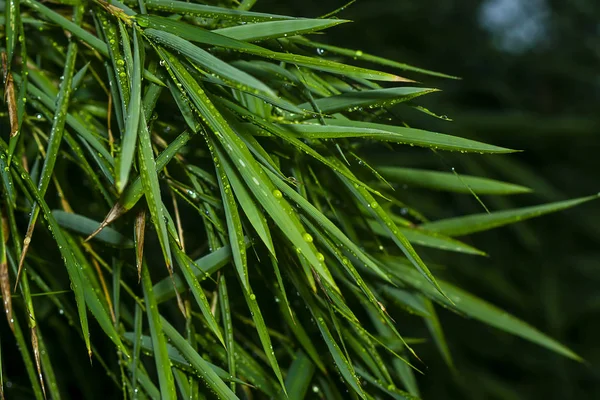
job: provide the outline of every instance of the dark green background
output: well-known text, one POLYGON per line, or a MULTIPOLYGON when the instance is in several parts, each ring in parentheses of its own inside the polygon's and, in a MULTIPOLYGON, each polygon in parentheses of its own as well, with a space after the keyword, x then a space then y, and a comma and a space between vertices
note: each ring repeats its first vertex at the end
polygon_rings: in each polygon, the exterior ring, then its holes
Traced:
MULTIPOLYGON (((385 162, 423 166, 448 172, 453 166, 457 171, 512 181, 536 189, 534 194, 500 198, 481 198, 491 210, 562 200, 598 192, 600 106, 600 2, 580 0, 417 0, 360 0, 337 15, 355 22, 331 29, 321 40, 462 77, 455 81, 405 74, 444 91, 420 102, 435 112, 455 119, 451 123, 413 114, 402 116, 413 125, 520 149, 525 152, 508 156, 471 156, 415 151, 414 157, 385 162), (493 21, 481 17, 485 10, 492 10, 493 21)), ((460 398, 503 399, 600 399, 600 205, 597 201, 580 208, 464 239, 491 254, 489 258, 441 255, 430 257, 442 265, 436 273, 495 303, 568 345, 588 361, 587 365, 563 359, 533 345, 472 321, 440 311, 456 366, 456 380, 431 345, 416 347, 426 365, 421 384, 424 399, 460 398)), ((484 211, 472 196, 416 192, 407 187, 401 197, 421 210, 450 215, 484 211)), ((292 2, 259 0, 255 10, 316 17, 342 6, 345 2, 330 0, 292 2)))

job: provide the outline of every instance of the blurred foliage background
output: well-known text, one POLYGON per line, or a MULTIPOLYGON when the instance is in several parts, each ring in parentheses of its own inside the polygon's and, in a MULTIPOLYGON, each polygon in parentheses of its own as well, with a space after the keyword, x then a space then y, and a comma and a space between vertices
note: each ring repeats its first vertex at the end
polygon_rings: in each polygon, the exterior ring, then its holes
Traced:
MULTIPOLYGON (((435 120, 418 113, 402 115, 407 122, 429 129, 468 137, 524 151, 513 156, 439 155, 398 160, 389 159, 384 162, 429 167, 507 180, 534 188, 533 194, 482 200, 490 210, 561 200, 598 192, 598 177, 600 74, 600 2, 589 0, 427 0, 409 1, 387 0, 359 0, 336 15, 355 22, 330 29, 323 41, 367 52, 414 65, 462 77, 461 81, 427 78, 431 85, 444 91, 418 102, 436 113, 445 114, 454 121, 435 120)), ((578 364, 506 334, 446 312, 440 312, 455 364, 455 374, 451 374, 433 345, 416 347, 427 368, 420 384, 424 398, 523 399, 600 399, 600 290, 600 207, 594 202, 575 209, 474 236, 469 242, 489 253, 489 259, 442 254, 432 261, 444 265, 435 272, 520 317, 577 351, 589 364, 578 364)), ((406 187, 406 197, 422 210, 447 208, 449 215, 483 212, 481 205, 470 195, 425 196, 406 187)), ((323 15, 346 4, 338 0, 307 0, 300 2, 259 0, 255 10, 313 17, 323 15)), ((414 326, 416 334, 426 327, 414 326)))

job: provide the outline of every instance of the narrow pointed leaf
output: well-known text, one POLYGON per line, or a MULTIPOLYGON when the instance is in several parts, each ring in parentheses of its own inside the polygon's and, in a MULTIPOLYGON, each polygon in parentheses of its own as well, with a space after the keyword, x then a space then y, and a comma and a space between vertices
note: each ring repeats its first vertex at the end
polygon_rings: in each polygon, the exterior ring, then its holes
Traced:
POLYGON ((443 291, 452 301, 453 305, 437 291, 427 283, 424 277, 409 267, 390 260, 394 270, 393 274, 400 280, 420 290, 430 298, 444 305, 453 307, 462 313, 499 329, 523 338, 574 360, 582 360, 579 356, 566 347, 541 332, 535 328, 487 302, 444 281, 438 281, 443 291))
POLYGON ((410 168, 406 168, 391 166, 376 167, 380 173, 392 182, 406 184, 410 186, 419 187, 436 190, 448 191, 460 193, 469 193, 497 195, 527 193, 532 190, 522 186, 490 179, 460 174, 458 176, 450 172, 444 172, 410 168))
POLYGON ((550 213, 567 209, 598 198, 600 194, 576 199, 534 206, 496 212, 471 215, 446 219, 427 223, 419 225, 424 229, 450 236, 461 236, 469 234, 492 229, 498 227, 518 222, 550 213))
POLYGON ((513 150, 458 137, 418 129, 364 122, 336 119, 332 125, 298 124, 286 126, 300 137, 311 139, 325 139, 358 138, 379 140, 443 150, 466 152, 491 153, 506 153, 515 152, 513 150))
POLYGON ((139 110, 141 106, 141 79, 143 67, 139 49, 140 45, 136 29, 133 29, 133 41, 134 45, 133 54, 133 64, 132 68, 133 72, 131 80, 130 100, 127 109, 128 111, 125 123, 125 130, 122 143, 120 156, 117 161, 117 170, 116 183, 118 191, 122 192, 128 181, 137 142, 137 136, 139 128, 140 116, 139 110))
MULTIPOLYGON (((321 113, 328 114, 344 111, 350 111, 375 108, 391 106, 398 103, 408 101, 417 97, 438 91, 437 89, 432 89, 413 87, 397 87, 391 88, 346 92, 339 95, 317 99, 313 102, 317 106, 321 113)), ((299 105, 300 108, 309 109, 313 109, 313 105, 308 102, 299 105)))
POLYGON ((170 33, 154 29, 145 29, 144 34, 161 43, 188 57, 199 65, 203 69, 218 76, 226 82, 241 90, 253 92, 260 92, 272 97, 274 96, 272 90, 267 86, 252 76, 238 69, 223 61, 204 50, 194 45, 188 41, 170 33))
POLYGON ((304 230, 297 216, 293 213, 290 205, 286 202, 249 151, 247 147, 231 128, 227 122, 217 110, 201 88, 174 57, 165 51, 159 50, 160 55, 168 64, 176 79, 180 82, 208 125, 217 137, 238 169, 242 177, 257 200, 280 228, 302 256, 306 258, 319 274, 334 287, 336 286, 330 273, 319 257, 318 252, 313 244, 304 239, 304 230))
POLYGON ((351 363, 348 360, 334 339, 322 315, 317 317, 317 324, 323 338, 342 376, 354 390, 357 395, 366 400, 367 398, 361 386, 358 378, 351 363))
MULTIPOLYGON (((143 188, 146 199, 154 225, 158 234, 160 245, 167 267, 171 272, 172 266, 172 260, 164 211, 161 198, 160 189, 157 172, 157 167, 152 149, 149 132, 146 123, 145 118, 142 113, 141 117, 139 136, 139 147, 140 175, 143 188)), ((138 113, 142 112, 138 109, 138 113)))
MULTIPOLYGON (((194 263, 178 246, 174 245, 172 246, 175 256, 175 258, 181 270, 188 287, 192 293, 205 319, 208 326, 218 339, 224 346, 224 341, 222 333, 216 320, 213 314, 203 289, 200 285, 200 279, 196 276, 195 272, 199 270, 198 264, 194 263)), ((154 290, 157 295, 157 301, 161 302, 162 299, 160 290, 154 290)), ((173 287, 173 282, 167 282, 171 284, 171 290, 173 287)))
POLYGON ((181 13, 198 16, 206 18, 225 19, 242 22, 250 22, 267 21, 289 19, 293 18, 279 15, 238 10, 201 4, 191 3, 181 1, 161 0, 145 0, 146 8, 154 10, 176 13, 181 13))
POLYGON ((161 317, 162 328, 173 344, 190 363, 198 373, 202 376, 209 387, 220 399, 233 400, 238 398, 225 383, 213 370, 208 364, 177 331, 168 321, 161 317))
POLYGON ((146 264, 142 270, 142 277, 143 289, 149 328, 152 340, 152 344, 158 377, 160 385, 161 398, 166 399, 174 399, 176 396, 174 381, 167 349, 167 344, 165 336, 165 332, 170 326, 161 317, 158 310, 158 305, 154 296, 151 278, 146 264))
POLYGON ((213 152, 217 160, 216 164, 217 176, 221 193, 229 238, 229 242, 232 249, 234 263, 244 290, 250 291, 247 261, 242 224, 234 195, 225 170, 222 165, 226 161, 224 155, 215 144, 212 144, 213 152))
POLYGON ((178 50, 187 55, 197 53, 196 58, 201 56, 186 40, 228 48, 262 57, 281 61, 322 71, 359 78, 386 81, 407 81, 406 79, 392 74, 374 70, 352 66, 324 59, 295 54, 272 51, 253 44, 226 37, 194 26, 170 19, 153 16, 139 16, 135 19, 141 24, 149 27, 145 32, 154 37, 163 41, 171 46, 176 46, 178 50), (172 35, 183 38, 179 40, 174 39, 172 35))
MULTIPOLYGON (((86 236, 92 233, 98 225, 98 222, 84 216, 59 210, 53 210, 52 213, 58 224, 61 226, 82 234, 86 236)), ((133 247, 133 241, 112 228, 106 228, 94 238, 117 247, 129 248, 133 247)))
POLYGON ((315 367, 309 357, 303 351, 297 351, 294 360, 289 369, 286 378, 286 388, 289 400, 301 400, 305 399, 309 387, 314 375, 315 367))
POLYGON ((332 27, 336 25, 348 22, 349 21, 338 19, 295 19, 297 20, 279 21, 272 21, 241 25, 218 29, 211 31, 222 35, 242 41, 247 41, 251 42, 298 35, 305 34, 322 30, 332 27))

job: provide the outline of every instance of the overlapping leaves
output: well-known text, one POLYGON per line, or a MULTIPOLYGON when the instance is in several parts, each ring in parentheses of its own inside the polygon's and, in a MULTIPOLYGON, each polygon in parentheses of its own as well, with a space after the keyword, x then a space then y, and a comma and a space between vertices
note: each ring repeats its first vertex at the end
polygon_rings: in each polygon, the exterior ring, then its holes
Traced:
MULTIPOLYGON (((400 120, 386 117, 391 108, 434 92, 394 73, 327 58, 311 51, 321 45, 302 35, 324 30, 346 21, 331 19, 303 19, 204 4, 157 0, 125 4, 97 0, 84 15, 82 5, 73 5, 73 20, 64 16, 64 10, 32 0, 10 1, 5 4, 5 87, 20 94, 7 96, 11 139, 0 141, 2 189, 1 277, 3 298, 23 265, 19 286, 24 308, 6 300, 4 304, 36 398, 43 398, 46 388, 54 398, 63 391, 44 349, 44 336, 36 321, 29 285, 47 293, 50 302, 64 313, 92 356, 99 359, 110 377, 120 368, 123 379, 113 389, 151 398, 197 397, 208 390, 220 398, 233 399, 252 390, 257 398, 303 398, 309 389, 328 398, 342 398, 345 389, 362 398, 411 398, 419 394, 413 378, 420 362, 400 321, 403 309, 423 317, 446 362, 452 362, 433 301, 577 360, 578 356, 532 327, 435 277, 421 255, 425 247, 477 255, 486 253, 454 238, 574 206, 594 197, 535 207, 427 221, 392 189, 399 184, 477 195, 527 193, 524 187, 488 179, 401 166, 367 166, 361 155, 365 147, 402 154, 413 146, 471 153, 511 153, 511 149, 406 126, 400 120), (68 279, 53 276, 45 266, 49 245, 65 267, 68 279), (111 365, 92 349, 106 336, 112 341, 118 363, 111 365), (19 323, 29 320, 33 360, 19 323), (53 293, 70 287, 76 298, 73 304, 53 293), (48 235, 32 234, 40 213, 48 235), (98 323, 100 330, 89 329, 88 311, 98 323)), ((397 69, 444 76, 368 55, 363 60, 397 69)), ((362 51, 327 47, 340 56, 363 56, 362 51)))

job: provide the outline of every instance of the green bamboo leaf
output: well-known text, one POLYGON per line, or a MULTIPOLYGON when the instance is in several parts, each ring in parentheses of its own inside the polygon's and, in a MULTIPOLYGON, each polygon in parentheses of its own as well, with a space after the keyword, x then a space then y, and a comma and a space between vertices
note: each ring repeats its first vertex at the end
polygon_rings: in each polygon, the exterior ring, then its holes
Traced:
MULTIPOLYGON (((184 276, 187 286, 192 293, 204 317, 209 328, 215 335, 224 346, 225 344, 222 333, 216 320, 211 310, 211 308, 200 284, 197 271, 200 271, 198 264, 194 263, 174 242, 172 248, 177 262, 184 276)), ((163 302, 160 289, 155 291, 159 284, 157 284, 153 289, 158 303, 163 302)), ((171 293, 173 293, 173 282, 169 278, 169 283, 171 286, 171 293)))
POLYGON ((361 368, 357 366, 355 369, 358 375, 365 379, 365 381, 387 394, 391 397, 397 400, 420 400, 420 398, 409 393, 401 390, 397 388, 392 384, 386 386, 381 380, 377 380, 361 368))
MULTIPOLYGON (((178 349, 169 343, 167 343, 167 352, 171 361, 176 368, 202 376, 196 370, 178 349)), ((207 367, 211 369, 218 377, 224 381, 228 381, 240 383, 245 383, 242 381, 232 377, 232 375, 218 366, 205 361, 207 367)), ((139 345, 144 351, 146 353, 154 354, 154 349, 151 337, 144 335, 140 337, 139 345)), ((124 336, 127 341, 134 342, 135 338, 135 332, 125 332, 124 336)), ((160 318, 164 321, 163 317, 160 318)))
POLYGON ((212 32, 242 41, 248 41, 248 42, 265 40, 311 33, 329 28, 350 21, 338 19, 295 19, 297 20, 275 21, 263 22, 229 27, 213 30, 212 32))
MULTIPOLYGON (((139 154, 140 176, 144 192, 150 213, 158 235, 161 248, 167 268, 171 273, 172 270, 172 259, 167 228, 165 220, 165 214, 162 203, 157 172, 157 167, 152 149, 150 136, 144 115, 141 114, 139 129, 139 154)), ((138 108, 137 112, 142 113, 138 108)))
POLYGON ((569 200, 528 207, 482 214, 469 215, 430 222, 420 225, 424 229, 450 236, 461 236, 491 229, 536 217, 550 213, 567 209, 584 203, 599 198, 600 194, 569 200))
MULTIPOLYGON (((344 184, 364 208, 369 211, 372 215, 385 229, 391 236, 392 239, 404 254, 421 274, 436 288, 441 291, 441 289, 433 276, 427 267, 408 240, 398 229, 395 223, 369 192, 360 186, 352 184, 340 174, 340 178, 344 184)), ((345 168, 339 161, 340 166, 345 168)))
POLYGON ((167 83, 170 92, 174 99, 177 106, 189 129, 195 132, 198 130, 197 125, 193 112, 189 103, 187 99, 185 99, 180 90, 175 87, 175 82, 174 84, 170 79, 167 83))
POLYGON ((286 183, 266 168, 265 171, 280 191, 291 199, 291 201, 297 204, 316 222, 325 229, 337 240, 343 245, 347 247, 349 251, 368 267, 384 279, 389 280, 386 274, 363 252, 356 243, 351 240, 331 221, 326 217, 315 207, 286 183))
POLYGON ((278 15, 245 11, 187 2, 167 0, 145 0, 146 8, 153 10, 175 13, 180 13, 214 19, 225 19, 240 22, 251 22, 253 23, 263 21, 283 20, 292 19, 292 17, 278 15))
POLYGON ((12 176, 10 172, 9 164, 7 156, 3 152, 0 156, 0 178, 2 181, 3 191, 7 199, 10 204, 14 204, 16 200, 16 193, 14 185, 12 176))
MULTIPOLYGON (((228 244, 211 253, 194 261, 191 265, 193 274, 200 282, 206 279, 212 274, 230 262, 232 258, 231 248, 228 244)), ((170 278, 165 278, 154 285, 153 290, 158 303, 167 301, 175 296, 173 284, 170 278)), ((174 280, 178 291, 181 292, 189 287, 174 273, 174 280)))
MULTIPOLYGON (((235 378, 236 374, 236 361, 235 357, 236 345, 234 335, 228 289, 227 287, 225 275, 220 275, 218 283, 219 287, 218 294, 218 301, 220 305, 220 308, 223 321, 223 328, 225 332, 224 338, 227 351, 227 363, 230 375, 235 378)), ((231 389, 235 394, 235 381, 230 384, 231 389)))
POLYGON ((171 48, 179 53, 188 57, 202 68, 215 75, 237 88, 244 91, 262 93, 270 97, 275 97, 275 95, 269 87, 252 76, 232 66, 186 40, 167 32, 149 28, 144 30, 144 34, 150 38, 171 48))
MULTIPOLYGON (((89 355, 91 355, 91 345, 89 335, 89 329, 86 308, 86 291, 84 291, 84 283, 81 274, 81 268, 74 255, 72 250, 50 210, 48 206, 32 181, 29 175, 18 161, 13 158, 12 166, 20 176, 28 192, 35 200, 41 211, 46 218, 48 225, 48 229, 53 235, 62 257, 71 282, 71 287, 74 293, 85 344, 89 355)), ((6 153, 7 149, 7 145, 4 141, 0 140, 0 151, 6 153)))
POLYGON ((434 341, 447 365, 452 369, 454 368, 454 364, 447 341, 433 303, 427 298, 422 298, 423 302, 428 312, 429 316, 424 320, 430 333, 434 339, 434 341))
POLYGON ((268 222, 264 214, 257 205, 255 201, 251 196, 247 188, 241 180, 238 173, 234 169, 227 158, 222 157, 221 164, 225 172, 237 199, 244 213, 257 233, 272 255, 275 255, 275 251, 268 222))
POLYGON ((281 386, 286 398, 287 396, 284 380, 273 347, 271 339, 255 294, 251 292, 251 287, 249 291, 243 290, 245 299, 248 306, 263 348, 270 364, 281 386))
POLYGON ((136 147, 140 118, 141 97, 141 81, 143 66, 140 51, 141 53, 137 32, 134 28, 133 33, 133 59, 131 83, 129 103, 127 107, 127 117, 125 123, 125 131, 123 137, 121 148, 116 167, 117 172, 115 181, 118 192, 121 193, 129 180, 129 175, 133 161, 134 154, 136 147))
POLYGON ((29 7, 64 29, 70 32, 77 37, 104 56, 108 56, 108 49, 106 44, 101 40, 65 17, 34 0, 21 0, 21 3, 29 7))
POLYGON ((314 375, 315 370, 315 366, 311 360, 303 351, 299 350, 295 355, 294 360, 291 365, 286 376, 285 384, 289 400, 301 400, 305 399, 309 387, 314 375))
POLYGON ((326 344, 342 376, 359 397, 366 400, 367 397, 361 386, 360 382, 352 365, 348 360, 333 337, 322 315, 318 310, 313 310, 318 312, 316 317, 317 325, 326 344))
POLYGON ((298 136, 309 139, 328 139, 351 138, 373 139, 436 149, 465 152, 492 153, 508 153, 516 151, 513 150, 458 137, 418 129, 349 120, 336 119, 332 125, 303 124, 284 125, 291 131, 295 132, 298 136))
MULTIPOLYGON (((353 111, 365 109, 372 109, 382 107, 388 107, 398 103, 408 101, 417 97, 438 91, 437 89, 433 89, 413 87, 397 87, 395 88, 375 89, 371 90, 355 91, 340 94, 336 96, 330 96, 315 100, 314 103, 318 108, 313 111, 319 110, 321 113, 328 114, 344 111, 353 111)), ((299 108, 310 109, 314 108, 310 102, 299 104, 299 108)))
MULTIPOLYGON (((58 224, 63 227, 85 235, 91 234, 98 225, 98 222, 81 215, 59 210, 53 210, 52 213, 58 224)), ((117 247, 129 248, 133 248, 133 241, 112 228, 106 228, 96 236, 96 239, 117 247)))
POLYGON ((262 130, 282 139, 298 149, 316 159, 335 171, 343 175, 354 183, 362 186, 366 189, 378 195, 384 197, 381 193, 350 174, 344 169, 338 167, 337 164, 333 163, 316 151, 309 145, 303 142, 290 132, 285 129, 282 129, 280 125, 273 124, 265 120, 257 118, 250 112, 228 101, 222 102, 233 110, 251 121, 257 125, 244 124, 243 127, 253 133, 260 135, 262 130))
POLYGON ((391 67, 406 71, 410 71, 433 76, 454 79, 459 79, 459 78, 441 73, 424 69, 401 63, 381 57, 375 56, 364 52, 360 50, 347 49, 332 45, 316 42, 303 37, 295 37, 290 39, 296 43, 314 48, 319 53, 331 52, 333 54, 337 54, 377 64, 391 67))
MULTIPOLYGON (((101 143, 93 132, 88 127, 72 114, 68 113, 66 116, 66 124, 83 139, 84 143, 88 143, 92 147, 94 151, 89 153, 95 154, 98 153, 102 159, 109 163, 112 167, 114 163, 114 159, 104 146, 101 143)), ((56 94, 45 93, 31 84, 27 88, 31 96, 37 99, 52 111, 56 112, 56 99, 51 96, 56 97, 56 94)), ((34 77, 34 72, 30 74, 34 77)))
MULTIPOLYGON (((134 343, 133 344, 130 372, 131 372, 131 386, 132 398, 136 398, 135 394, 138 382, 138 378, 137 377, 139 373, 140 356, 141 350, 143 346, 142 339, 143 319, 142 315, 143 311, 140 305, 136 304, 134 318, 134 331, 131 337, 128 337, 126 332, 124 337, 134 343)), ((140 271, 139 279, 141 282, 141 269, 140 271)))
POLYGON ((406 290, 397 288, 387 285, 381 289, 382 293, 396 305, 410 313, 413 314, 424 317, 430 317, 430 310, 427 309, 419 297, 415 294, 406 290))
MULTIPOLYGON (((234 355, 235 357, 239 375, 244 377, 246 381, 254 386, 258 390, 264 393, 270 398, 276 398, 279 392, 277 388, 277 383, 272 379, 270 374, 263 368, 263 364, 258 361, 254 353, 252 354, 246 351, 240 346, 238 346, 234 355)), ((200 335, 196 335, 196 339, 203 349, 207 349, 212 356, 219 359, 223 363, 227 362, 227 357, 226 350, 221 346, 216 346, 216 343, 207 341, 206 338, 200 335)))
POLYGON ((318 367, 321 372, 325 372, 326 368, 324 363, 311 338, 304 328, 302 324, 298 323, 298 316, 294 311, 291 306, 284 291, 284 287, 279 283, 279 287, 275 287, 275 301, 279 306, 280 312, 289 328, 304 350, 311 358, 314 364, 318 367))
POLYGON ((25 367, 29 380, 33 394, 36 400, 45 400, 44 394, 43 394, 35 367, 29 351, 29 344, 25 339, 18 318, 15 314, 13 317, 14 334, 22 360, 25 365, 25 367))
POLYGON ((142 26, 148 26, 145 32, 167 41, 170 46, 177 46, 177 50, 187 55, 183 49, 192 54, 196 53, 198 58, 202 54, 193 49, 199 49, 185 41, 192 41, 227 48, 263 57, 323 71, 360 78, 387 81, 408 81, 403 78, 389 73, 352 66, 318 58, 294 54, 272 51, 253 44, 226 37, 188 24, 173 20, 154 16, 137 16, 136 21, 142 26), (176 41, 177 37, 184 38, 176 41))
POLYGON ((91 62, 87 62, 74 76, 72 82, 72 89, 74 92, 78 89, 86 75, 88 71, 91 62))
POLYGON ((20 0, 9 0, 4 4, 5 12, 5 23, 2 25, 5 27, 6 47, 8 70, 10 70, 10 64, 11 64, 19 32, 20 16, 20 0))
POLYGON ((215 158, 215 165, 225 214, 230 245, 232 249, 234 263, 240 280, 245 291, 251 292, 248 273, 247 258, 245 249, 244 236, 242 225, 234 195, 225 170, 222 165, 225 161, 225 157, 216 144, 209 138, 206 139, 210 142, 210 147, 215 158))
POLYGON ((172 399, 176 398, 173 374, 172 374, 165 335, 166 332, 170 339, 174 340, 173 336, 168 333, 169 329, 173 329, 160 315, 158 309, 158 305, 152 289, 152 281, 146 264, 142 269, 142 284, 150 333, 151 334, 153 351, 160 387, 161 398, 166 399, 172 399))
POLYGON ((460 174, 419 169, 390 166, 381 166, 376 168, 382 175, 391 181, 397 183, 401 183, 416 187, 461 193, 469 193, 498 195, 528 193, 532 190, 522 186, 491 179, 460 174))
MULTIPOLYGON (((449 251, 459 252, 461 253, 486 256, 486 253, 474 247, 445 235, 419 228, 414 228, 398 226, 396 227, 412 244, 449 251)), ((391 238, 389 231, 382 226, 378 221, 371 219, 367 219, 368 226, 372 231, 378 235, 389 237, 391 238)))
POLYGON ((181 84, 207 124, 217 137, 238 169, 242 177, 256 198, 297 250, 298 254, 306 258, 319 275, 330 283, 335 289, 335 283, 324 263, 322 257, 305 234, 305 230, 289 204, 282 198, 282 194, 276 188, 239 137, 230 127, 229 124, 217 110, 198 84, 181 65, 178 60, 164 50, 158 49, 159 53, 169 66, 170 71, 181 84))
MULTIPOLYGON (((49 185, 58 156, 65 128, 67 113, 72 92, 72 81, 75 70, 75 65, 78 49, 78 44, 74 41, 70 41, 68 48, 63 73, 63 77, 56 101, 56 108, 46 150, 46 155, 38 184, 38 191, 42 198, 43 198, 49 185)), ((17 281, 28 250, 40 210, 40 205, 33 202, 23 248, 19 264, 19 271, 17 274, 17 281)), ((83 17, 83 7, 76 7, 74 11, 74 18, 77 24, 80 25, 83 17)))
POLYGON ((392 379, 383 361, 377 352, 377 350, 374 344, 366 335, 362 335, 356 330, 343 329, 343 335, 344 341, 357 357, 361 360, 363 364, 369 368, 370 372, 377 376, 379 381, 392 383, 392 379))
MULTIPOLYGON (((144 188, 141 177, 138 177, 130 184, 122 194, 117 202, 113 206, 100 225, 86 240, 88 240, 99 233, 107 226, 134 207, 144 194, 144 188)), ((187 143, 191 138, 195 132, 186 130, 177 137, 156 159, 156 173, 160 172, 187 143)))
POLYGON ((238 90, 238 87, 230 84, 214 76, 207 76, 202 77, 203 81, 218 85, 232 89, 234 95, 242 104, 246 103, 246 106, 254 106, 252 110, 258 115, 263 116, 267 116, 271 115, 274 106, 286 111, 296 114, 305 115, 305 111, 292 104, 281 97, 270 95, 254 91, 250 92, 238 90), (244 99, 240 100, 238 99, 242 96, 244 99))
POLYGON ((124 346, 116 329, 113 321, 109 313, 109 306, 106 299, 100 297, 101 290, 100 285, 96 277, 96 271, 91 265, 88 259, 81 249, 79 242, 76 242, 68 232, 64 232, 63 236, 78 267, 79 267, 82 285, 87 290, 84 290, 85 303, 103 331, 122 353, 124 357, 129 357, 129 350, 124 346))
POLYGON ((225 383, 209 365, 193 348, 177 331, 168 321, 161 317, 162 327, 172 343, 200 375, 204 380, 212 391, 221 399, 237 399, 237 397, 225 383))
POLYGON ((442 305, 453 308, 464 314, 504 331, 523 338, 569 358, 581 361, 580 357, 569 349, 541 332, 535 328, 487 302, 444 281, 438 281, 443 291, 452 302, 452 304, 429 284, 424 277, 411 268, 392 259, 387 259, 386 263, 394 268, 387 268, 397 279, 415 288, 442 305))

